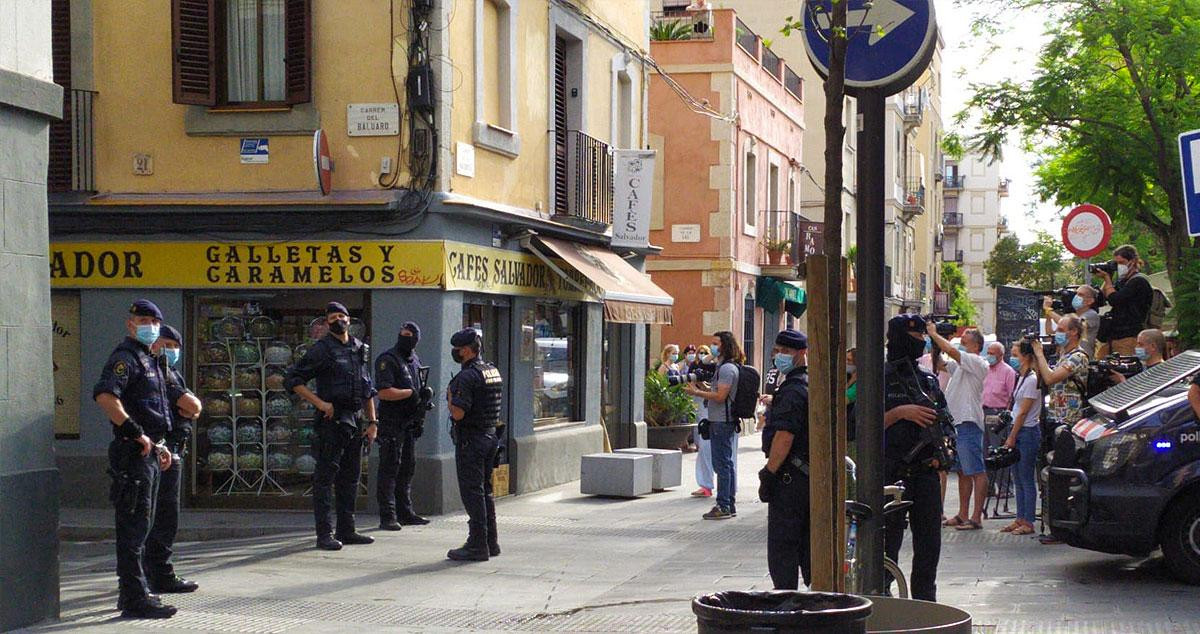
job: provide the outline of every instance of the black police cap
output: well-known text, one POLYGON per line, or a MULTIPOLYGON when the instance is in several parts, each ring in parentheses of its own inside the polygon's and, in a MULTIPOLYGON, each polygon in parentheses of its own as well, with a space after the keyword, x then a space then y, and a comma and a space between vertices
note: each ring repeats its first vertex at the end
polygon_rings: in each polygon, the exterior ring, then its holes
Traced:
POLYGON ((479 341, 479 334, 474 328, 465 328, 452 335, 450 342, 452 347, 462 347, 471 345, 479 341))
POLYGON ((161 321, 164 317, 161 311, 152 301, 145 299, 138 299, 130 305, 129 313, 136 316, 152 317, 161 321))
POLYGON ((789 328, 779 332, 775 340, 776 345, 796 350, 803 350, 808 348, 807 338, 805 334, 797 330, 789 328))
POLYGON ((349 315, 349 311, 341 302, 332 301, 327 304, 326 311, 327 316, 331 314, 338 313, 349 315))
POLYGON ((179 330, 168 324, 162 324, 160 327, 160 338, 176 342, 178 344, 182 345, 182 336, 179 330))

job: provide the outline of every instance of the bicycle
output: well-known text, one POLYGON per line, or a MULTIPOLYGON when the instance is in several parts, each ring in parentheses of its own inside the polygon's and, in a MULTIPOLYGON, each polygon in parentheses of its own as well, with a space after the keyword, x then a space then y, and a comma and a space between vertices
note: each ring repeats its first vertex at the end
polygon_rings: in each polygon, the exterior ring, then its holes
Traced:
MULTIPOLYGON (((859 523, 869 520, 875 514, 870 506, 854 500, 845 500, 845 510, 848 524, 847 531, 846 556, 844 562, 844 571, 847 588, 854 593, 861 594, 863 590, 860 586, 857 576, 856 557, 857 530, 859 523)), ((884 487, 884 497, 892 499, 884 505, 883 511, 885 516, 908 509, 914 502, 902 500, 905 490, 904 482, 898 482, 884 487)), ((898 598, 909 599, 907 579, 897 563, 884 555, 884 570, 896 582, 898 598)), ((853 482, 855 475, 855 466, 852 460, 847 456, 846 461, 849 478, 853 482)), ((888 588, 890 592, 890 582, 888 588)))

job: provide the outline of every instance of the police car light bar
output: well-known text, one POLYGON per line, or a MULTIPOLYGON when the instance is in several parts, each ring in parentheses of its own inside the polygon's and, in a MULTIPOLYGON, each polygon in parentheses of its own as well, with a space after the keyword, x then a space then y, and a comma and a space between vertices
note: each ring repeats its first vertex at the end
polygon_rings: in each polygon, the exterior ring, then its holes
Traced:
POLYGON ((1099 413, 1111 419, 1120 421, 1127 417, 1130 410, 1140 403, 1152 397, 1165 388, 1195 373, 1200 370, 1200 351, 1185 351, 1169 360, 1152 367, 1101 393, 1089 400, 1089 404, 1099 413))

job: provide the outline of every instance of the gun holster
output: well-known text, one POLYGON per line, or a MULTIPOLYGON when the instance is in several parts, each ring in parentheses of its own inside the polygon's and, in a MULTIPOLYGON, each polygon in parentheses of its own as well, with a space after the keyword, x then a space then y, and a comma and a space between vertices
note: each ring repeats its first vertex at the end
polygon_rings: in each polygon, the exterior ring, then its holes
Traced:
POLYGON ((133 461, 141 458, 139 445, 132 441, 120 441, 120 446, 115 465, 109 467, 107 471, 111 479, 109 498, 117 512, 131 515, 137 512, 140 499, 140 492, 145 483, 135 472, 133 461))

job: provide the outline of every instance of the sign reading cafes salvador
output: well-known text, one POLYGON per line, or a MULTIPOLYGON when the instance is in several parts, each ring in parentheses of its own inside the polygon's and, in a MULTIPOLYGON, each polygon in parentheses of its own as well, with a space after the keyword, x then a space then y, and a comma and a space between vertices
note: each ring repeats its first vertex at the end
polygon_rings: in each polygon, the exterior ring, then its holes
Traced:
MULTIPOLYGON (((92 288, 275 289, 304 288, 439 288, 487 293, 583 300, 590 299, 531 254, 449 241, 312 241, 304 242, 57 242, 51 244, 50 271, 53 289, 92 288)), ((588 280, 563 263, 560 267, 585 287, 592 288, 588 280)))

